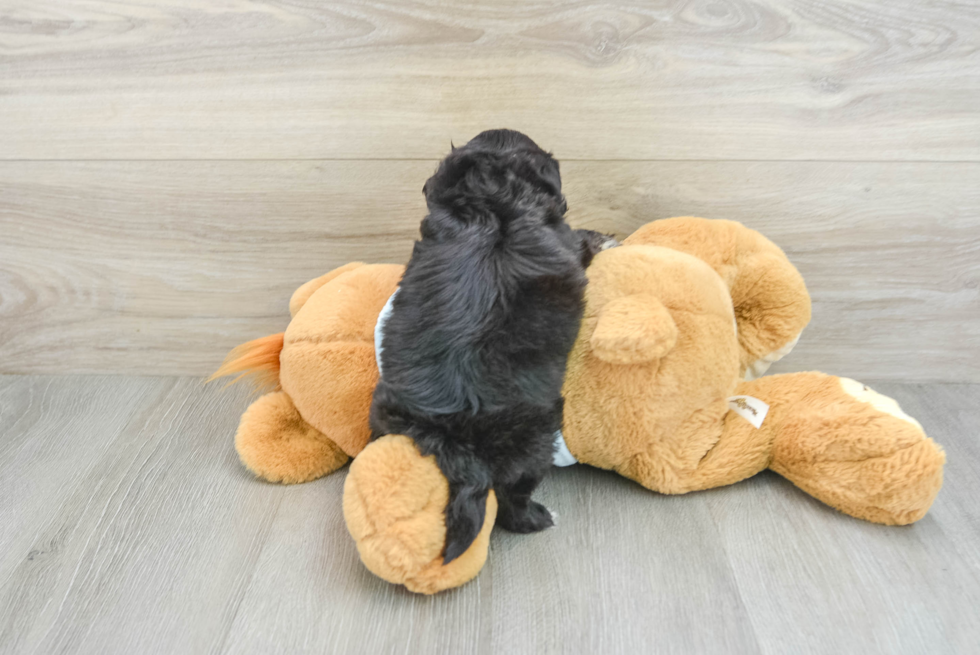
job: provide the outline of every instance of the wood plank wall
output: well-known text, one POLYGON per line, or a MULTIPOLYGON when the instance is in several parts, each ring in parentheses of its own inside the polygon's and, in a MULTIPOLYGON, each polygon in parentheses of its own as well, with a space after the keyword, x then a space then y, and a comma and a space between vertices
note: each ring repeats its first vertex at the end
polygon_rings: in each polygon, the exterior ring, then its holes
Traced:
POLYGON ((143 0, 0 2, 0 372, 207 374, 233 344, 284 328, 288 295, 302 282, 349 260, 405 262, 423 212, 421 186, 451 142, 463 142, 484 128, 506 126, 525 131, 561 159, 572 224, 627 234, 647 220, 685 214, 735 219, 764 232, 784 248, 806 277, 814 299, 814 321, 781 370, 819 369, 860 378, 980 381, 980 4, 945 0, 841 0, 781 2, 774 0, 453 3, 400 0, 381 2, 143 0))

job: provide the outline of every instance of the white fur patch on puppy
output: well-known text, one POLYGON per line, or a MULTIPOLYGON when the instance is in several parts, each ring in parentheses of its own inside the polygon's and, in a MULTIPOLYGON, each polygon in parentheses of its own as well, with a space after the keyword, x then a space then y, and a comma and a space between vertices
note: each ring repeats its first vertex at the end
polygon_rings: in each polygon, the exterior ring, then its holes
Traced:
POLYGON ((568 448, 563 436, 561 430, 555 431, 555 442, 553 458, 553 465, 560 467, 570 466, 579 462, 568 448))
POLYGON ((384 332, 384 326, 392 312, 392 303, 399 290, 396 288, 382 309, 378 317, 374 331, 374 341, 376 357, 376 361, 380 376, 382 368, 381 359, 381 355, 383 350, 382 343, 384 332))

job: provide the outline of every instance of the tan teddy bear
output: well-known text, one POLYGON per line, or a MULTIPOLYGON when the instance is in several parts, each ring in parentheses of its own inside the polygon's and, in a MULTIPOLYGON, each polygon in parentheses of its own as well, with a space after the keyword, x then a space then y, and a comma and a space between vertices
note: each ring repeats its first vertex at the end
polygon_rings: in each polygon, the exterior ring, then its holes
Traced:
MULTIPOLYGON (((810 301, 801 277, 775 244, 736 222, 679 218, 653 222, 637 230, 622 246, 599 253, 588 271, 585 317, 569 359, 564 388, 565 418, 557 449, 567 460, 614 470, 652 490, 675 494, 731 484, 769 467, 815 497, 855 517, 886 524, 907 524, 923 517, 941 487, 944 453, 895 402, 854 381, 814 372, 754 378, 792 348, 810 317, 810 301)), ((293 320, 284 334, 240 346, 217 374, 254 371, 282 388, 258 399, 243 415, 235 443, 246 467, 270 481, 301 482, 331 472, 355 455, 343 492, 345 517, 365 565, 379 576, 418 592, 431 593, 464 583, 476 575, 485 561, 496 505, 492 495, 481 535, 462 557, 443 567, 444 509, 449 487, 431 457, 421 457, 409 438, 393 434, 368 444, 367 412, 378 373, 373 349, 378 313, 397 286, 402 266, 350 264, 299 288, 290 303, 293 320)))

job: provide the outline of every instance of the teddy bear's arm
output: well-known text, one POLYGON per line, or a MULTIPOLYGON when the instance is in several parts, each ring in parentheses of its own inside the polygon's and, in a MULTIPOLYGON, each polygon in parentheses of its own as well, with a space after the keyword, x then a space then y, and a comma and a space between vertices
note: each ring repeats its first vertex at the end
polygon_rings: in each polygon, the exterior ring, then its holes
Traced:
POLYGON ((754 379, 762 376, 770 366, 791 351, 811 317, 811 302, 801 275, 778 249, 747 253, 739 259, 739 272, 734 280, 731 291, 738 329, 741 374, 746 379, 754 379))
POLYGON ((760 233, 734 221, 705 219, 693 217, 678 217, 655 221, 643 226, 623 241, 625 245, 654 245, 671 248, 696 256, 710 265, 721 277, 729 288, 734 308, 739 340, 741 373, 748 379, 761 376, 769 366, 791 350, 811 318, 811 302, 803 278, 779 247, 760 233))

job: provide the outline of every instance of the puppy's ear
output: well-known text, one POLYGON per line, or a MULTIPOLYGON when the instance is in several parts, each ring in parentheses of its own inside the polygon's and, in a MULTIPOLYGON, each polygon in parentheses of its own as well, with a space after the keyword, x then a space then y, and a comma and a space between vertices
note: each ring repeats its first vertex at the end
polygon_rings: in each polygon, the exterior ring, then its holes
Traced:
POLYGON ((590 340, 592 351, 601 360, 614 364, 636 364, 649 362, 663 357, 673 348, 677 341, 678 329, 669 311, 656 296, 648 294, 635 294, 613 300, 600 310, 597 324, 590 340))
POLYGON ((424 218, 420 225, 420 233, 423 239, 439 242, 454 238, 459 235, 464 228, 462 224, 451 215, 442 210, 436 209, 424 218))
POLYGON ((478 163, 477 158, 463 149, 459 149, 452 152, 441 162, 435 174, 427 180, 423 188, 427 199, 437 200, 447 193, 452 191, 478 163))
POLYGON ((549 155, 544 157, 542 162, 538 166, 537 172, 539 177, 549 188, 554 195, 561 195, 561 180, 559 163, 549 155))

